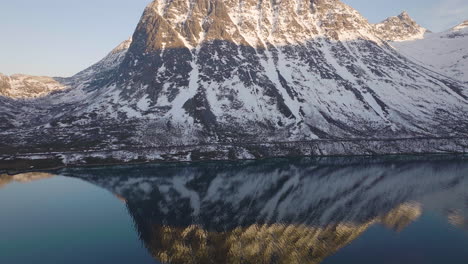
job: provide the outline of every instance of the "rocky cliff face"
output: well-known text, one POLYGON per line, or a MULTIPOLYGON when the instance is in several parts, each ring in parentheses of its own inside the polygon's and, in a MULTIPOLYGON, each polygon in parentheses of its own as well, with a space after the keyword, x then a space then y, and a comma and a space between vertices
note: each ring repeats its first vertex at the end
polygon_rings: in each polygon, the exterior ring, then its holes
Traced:
POLYGON ((425 35, 431 32, 417 24, 409 15, 407 12, 403 12, 399 15, 394 17, 390 17, 378 24, 375 24, 375 28, 378 35, 383 39, 387 41, 404 41, 420 39, 424 38, 425 35))
MULTIPOLYGON (((103 67, 105 74, 97 74, 93 67, 78 75, 83 77, 66 80, 75 88, 66 92, 40 99, 35 103, 43 108, 33 114, 24 113, 18 128, 23 133, 17 144, 27 144, 33 136, 40 147, 52 145, 46 134, 58 135, 53 145, 61 149, 68 149, 79 141, 82 147, 105 148, 148 147, 248 142, 306 141, 319 139, 392 138, 410 137, 467 136, 467 91, 463 84, 436 73, 406 59, 381 39, 372 25, 355 10, 337 0, 320 0, 310 1, 292 0, 274 1, 234 0, 219 1, 209 0, 159 0, 148 4, 133 36, 133 41, 115 57, 111 54, 111 67, 103 67), (45 132, 39 136, 36 128, 45 132)), ((17 132, 13 130, 8 132, 10 136, 17 132)))

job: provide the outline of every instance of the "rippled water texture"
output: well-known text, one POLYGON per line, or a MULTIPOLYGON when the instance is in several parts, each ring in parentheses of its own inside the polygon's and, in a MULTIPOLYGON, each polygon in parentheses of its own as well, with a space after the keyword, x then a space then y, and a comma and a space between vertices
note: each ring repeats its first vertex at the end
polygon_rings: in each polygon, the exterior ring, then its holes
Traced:
POLYGON ((445 157, 433 158, 378 158, 279 159, 263 161, 121 166, 93 168, 67 169, 57 171, 0 176, 0 263, 277 263, 468 263, 468 161, 466 157, 445 157))

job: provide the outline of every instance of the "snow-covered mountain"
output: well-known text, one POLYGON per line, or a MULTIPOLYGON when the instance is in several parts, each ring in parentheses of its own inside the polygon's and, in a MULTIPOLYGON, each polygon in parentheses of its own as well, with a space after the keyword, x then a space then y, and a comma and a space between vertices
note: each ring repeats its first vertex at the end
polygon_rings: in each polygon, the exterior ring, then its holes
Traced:
POLYGON ((37 76, 21 74, 16 74, 9 76, 4 75, 0 73, 0 96, 16 99, 32 99, 46 96, 58 91, 65 90, 72 87, 76 89, 80 88, 105 86, 111 79, 116 70, 120 65, 123 60, 132 40, 130 38, 120 44, 115 48, 104 58, 95 64, 71 77, 66 78, 56 77, 37 76))
POLYGON ((383 39, 389 41, 404 41, 421 39, 431 32, 422 26, 418 25, 416 21, 412 19, 406 11, 403 11, 400 15, 388 18, 380 23, 374 25, 378 35, 383 39))
POLYGON ((0 74, 0 96, 8 97, 18 99, 27 99, 41 97, 49 94, 53 92, 63 90, 67 88, 65 85, 49 77, 39 76, 35 76, 19 74, 8 76, 0 74))
MULTIPOLYGON (((60 81, 74 88, 37 99, 29 105, 21 105, 22 112, 15 115, 14 128, 2 132, 6 151, 25 152, 32 148, 38 151, 90 150, 159 148, 169 146, 198 146, 178 152, 176 159, 190 159, 196 156, 201 159, 260 157, 272 152, 258 147, 227 148, 221 151, 219 146, 237 146, 241 143, 257 144, 322 140, 363 140, 358 148, 349 142, 340 144, 343 154, 356 154, 389 152, 377 143, 371 147, 361 147, 371 140, 425 137, 464 137, 468 134, 467 105, 468 92, 465 85, 409 60, 385 42, 370 23, 355 10, 338 0, 316 0, 309 2, 297 0, 269 1, 157 0, 147 6, 132 39, 101 62, 74 77, 60 81), (207 146, 211 149, 200 152, 200 146, 207 146)), ((457 142, 415 144, 414 151, 459 151, 457 142)), ((411 144, 399 142, 392 145, 391 152, 400 152, 411 144)), ((323 154, 325 149, 312 147, 323 154)), ((302 149, 296 154, 304 154, 302 149)), ((306 153, 316 152, 309 149, 306 153)))
POLYGON ((428 66, 446 75, 462 81, 468 84, 468 21, 466 21, 445 32, 428 34, 423 39, 417 40, 412 40, 403 42, 393 43, 392 44, 399 52, 423 65, 428 66))

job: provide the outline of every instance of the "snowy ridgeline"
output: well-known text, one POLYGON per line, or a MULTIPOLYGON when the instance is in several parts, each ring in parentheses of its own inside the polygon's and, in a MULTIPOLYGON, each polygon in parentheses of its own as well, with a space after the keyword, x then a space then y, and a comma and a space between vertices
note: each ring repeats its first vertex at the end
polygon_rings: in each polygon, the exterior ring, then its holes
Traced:
POLYGON ((425 35, 424 38, 417 40, 412 40, 392 43, 392 45, 400 52, 406 56, 423 65, 430 67, 435 70, 455 79, 468 83, 468 22, 465 22, 449 30, 439 33, 430 33, 425 35))

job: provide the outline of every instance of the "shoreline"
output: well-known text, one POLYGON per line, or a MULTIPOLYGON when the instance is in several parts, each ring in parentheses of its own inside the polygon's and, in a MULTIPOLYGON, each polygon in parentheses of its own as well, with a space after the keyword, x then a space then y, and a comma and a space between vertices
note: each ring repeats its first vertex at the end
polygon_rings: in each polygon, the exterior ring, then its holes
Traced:
POLYGON ((89 150, 61 152, 0 154, 0 172, 49 170, 72 167, 159 163, 180 163, 207 161, 226 161, 259 160, 278 158, 311 157, 315 158, 336 157, 362 157, 440 155, 466 155, 468 151, 468 138, 410 138, 408 139, 379 139, 326 140, 291 142, 261 143, 239 143, 235 145, 230 143, 163 147, 152 147, 106 150, 89 150))

